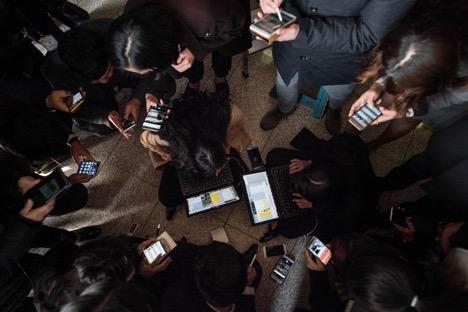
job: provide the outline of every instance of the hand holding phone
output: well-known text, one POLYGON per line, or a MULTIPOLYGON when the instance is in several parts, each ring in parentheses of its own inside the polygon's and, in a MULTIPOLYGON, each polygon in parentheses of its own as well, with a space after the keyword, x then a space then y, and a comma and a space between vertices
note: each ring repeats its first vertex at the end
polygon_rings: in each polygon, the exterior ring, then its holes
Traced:
POLYGON ((370 125, 382 115, 382 111, 380 110, 378 106, 375 106, 367 104, 363 106, 352 115, 349 119, 349 123, 351 123, 354 127, 360 131, 364 130, 366 127, 370 125))
POLYGON ((68 189, 70 185, 67 178, 64 175, 61 169, 58 168, 49 175, 44 178, 38 183, 25 192, 24 197, 32 200, 34 204, 33 208, 41 207, 50 201, 54 199, 67 189, 68 189))
POLYGON ((83 104, 84 100, 84 95, 80 92, 82 91, 75 91, 77 92, 73 92, 72 95, 69 96, 66 101, 70 112, 74 112, 83 104))
POLYGON ((164 258, 169 252, 170 250, 167 244, 164 240, 156 240, 158 241, 153 241, 151 242, 153 243, 143 250, 143 253, 148 263, 148 264, 152 264, 158 257, 164 258))
POLYGON ((324 243, 317 238, 317 237, 313 236, 310 240, 307 245, 307 248, 310 253, 317 258, 325 265, 327 265, 329 261, 330 261, 332 256, 331 251, 324 243))

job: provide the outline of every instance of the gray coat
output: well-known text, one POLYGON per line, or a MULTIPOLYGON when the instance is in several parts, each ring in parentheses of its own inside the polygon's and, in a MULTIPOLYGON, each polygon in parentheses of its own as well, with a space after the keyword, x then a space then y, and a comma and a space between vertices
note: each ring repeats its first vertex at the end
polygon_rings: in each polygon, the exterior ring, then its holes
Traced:
POLYGON ((297 16, 300 27, 300 32, 296 40, 289 42, 276 42, 273 46, 273 54, 279 72, 287 84, 295 73, 299 71, 302 85, 315 86, 345 84, 352 82, 359 70, 366 63, 368 51, 374 47, 382 37, 390 31, 404 17, 417 0, 286 0, 283 9, 297 16))

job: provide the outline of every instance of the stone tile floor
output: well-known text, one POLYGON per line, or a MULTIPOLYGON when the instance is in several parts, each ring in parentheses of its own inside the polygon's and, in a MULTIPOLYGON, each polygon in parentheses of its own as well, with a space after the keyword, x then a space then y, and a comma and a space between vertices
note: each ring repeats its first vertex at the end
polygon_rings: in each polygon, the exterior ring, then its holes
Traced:
MULTIPOLYGON (((266 225, 251 227, 244 203, 240 203, 211 212, 187 218, 183 207, 179 207, 173 221, 165 221, 164 208, 159 202, 157 195, 160 173, 153 169, 147 152, 138 141, 138 131, 131 140, 126 140, 117 134, 104 138, 88 137, 84 142, 96 159, 102 162, 99 175, 88 184, 90 196, 87 206, 80 211, 59 217, 49 218, 46 223, 71 230, 85 226, 98 225, 102 227, 105 234, 126 234, 134 222, 140 225, 135 235, 143 237, 153 235, 158 224, 175 238, 187 237, 188 241, 197 244, 206 244, 211 241, 210 231, 219 227, 224 227, 233 246, 242 252, 258 240, 266 229, 266 225)), ((297 111, 278 127, 268 133, 259 128, 259 122, 264 113, 270 109, 274 103, 268 96, 268 92, 274 83, 275 68, 271 57, 266 51, 250 57, 250 77, 246 80, 241 73, 241 57, 235 57, 229 79, 232 102, 241 108, 245 116, 245 122, 263 156, 274 147, 287 147, 289 142, 302 127, 307 127, 320 138, 330 138, 324 127, 324 121, 312 118, 308 109, 301 106, 297 111)), ((293 311, 295 306, 307 306, 307 270, 304 263, 303 248, 306 239, 303 237, 293 240, 278 238, 267 243, 267 245, 286 243, 290 254, 296 258, 296 264, 285 283, 280 287, 270 279, 269 275, 278 258, 264 258, 259 251, 258 258, 263 268, 264 275, 257 293, 257 311, 293 311)), ((371 154, 371 160, 377 175, 384 175, 391 169, 423 149, 430 133, 423 128, 418 128, 406 136, 381 148, 371 154)), ((121 9, 125 1, 119 0, 107 0, 95 1, 75 0, 78 4, 91 11, 93 16, 115 16, 121 9)), ((213 74, 207 62, 206 75, 202 87, 212 89, 213 74)), ((366 141, 379 134, 382 128, 373 128, 365 131, 362 135, 366 141)), ((398 200, 418 195, 418 190, 412 188, 402 195, 393 196, 398 200)), ((76 165, 70 160, 67 164, 69 173, 76 172, 76 165)), ((178 81, 179 93, 184 89, 186 81, 178 81)))

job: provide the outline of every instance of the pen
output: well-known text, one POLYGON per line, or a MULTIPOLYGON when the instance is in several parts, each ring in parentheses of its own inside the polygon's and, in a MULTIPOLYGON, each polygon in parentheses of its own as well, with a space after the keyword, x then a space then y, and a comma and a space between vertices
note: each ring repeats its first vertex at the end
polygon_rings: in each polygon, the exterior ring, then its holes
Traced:
POLYGON ((283 20, 281 12, 277 6, 276 11, 276 12, 280 21, 283 22, 283 20))
POLYGON ((253 263, 255 262, 257 254, 256 256, 256 253, 252 259, 251 263, 250 263, 249 267, 252 267, 253 263))
POLYGON ((156 231, 156 236, 159 235, 160 229, 160 224, 158 224, 156 231))

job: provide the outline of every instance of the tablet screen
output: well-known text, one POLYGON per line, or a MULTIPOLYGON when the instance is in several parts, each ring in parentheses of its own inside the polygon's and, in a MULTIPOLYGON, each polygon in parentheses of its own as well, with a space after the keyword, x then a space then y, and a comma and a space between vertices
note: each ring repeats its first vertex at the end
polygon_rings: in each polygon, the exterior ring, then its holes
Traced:
POLYGON ((233 186, 230 186, 225 188, 209 192, 193 197, 187 199, 188 209, 188 214, 190 215, 198 213, 233 202, 240 200, 233 186))
POLYGON ((243 177, 246 188, 249 203, 249 207, 253 220, 254 224, 270 221, 279 218, 277 207, 274 200, 271 187, 266 172, 253 173, 255 174, 244 175, 243 177))

